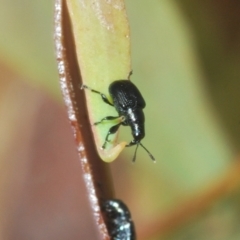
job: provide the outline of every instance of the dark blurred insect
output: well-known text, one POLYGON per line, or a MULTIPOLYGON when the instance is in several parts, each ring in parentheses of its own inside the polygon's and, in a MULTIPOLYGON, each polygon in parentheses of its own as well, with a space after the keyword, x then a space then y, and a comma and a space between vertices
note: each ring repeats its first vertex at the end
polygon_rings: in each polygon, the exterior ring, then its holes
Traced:
POLYGON ((103 203, 102 206, 102 210, 105 214, 107 227, 112 240, 135 240, 136 238, 135 230, 133 221, 131 220, 131 216, 129 211, 126 205, 120 200, 112 199, 113 200, 108 200, 103 203))
POLYGON ((99 94, 104 102, 114 107, 118 111, 118 116, 109 116, 105 117, 99 121, 94 123, 95 126, 107 120, 119 120, 119 123, 111 127, 108 132, 106 136, 105 141, 102 147, 104 149, 109 141, 109 135, 116 133, 120 126, 121 125, 126 126, 130 126, 132 132, 133 140, 125 147, 129 147, 137 144, 134 155, 133 160, 134 163, 136 157, 136 153, 139 145, 141 145, 147 152, 152 160, 155 161, 155 159, 151 153, 142 145, 141 141, 145 136, 145 127, 144 125, 145 121, 145 117, 143 111, 146 105, 145 101, 137 87, 129 80, 132 73, 133 72, 129 72, 128 80, 117 80, 113 82, 109 85, 109 92, 112 99, 113 103, 109 101, 105 94, 90 88, 83 84, 81 88, 88 89, 93 92, 99 94))

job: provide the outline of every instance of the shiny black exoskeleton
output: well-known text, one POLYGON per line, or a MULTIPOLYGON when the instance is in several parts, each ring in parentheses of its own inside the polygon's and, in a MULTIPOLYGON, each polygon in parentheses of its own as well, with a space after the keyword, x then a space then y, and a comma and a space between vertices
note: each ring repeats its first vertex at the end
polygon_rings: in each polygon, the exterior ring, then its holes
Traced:
POLYGON ((137 144, 144 138, 145 134, 145 130, 144 126, 145 118, 143 111, 143 109, 146 105, 144 100, 141 94, 137 88, 132 82, 124 80, 117 80, 110 84, 109 89, 109 93, 113 100, 113 104, 119 115, 123 117, 122 122, 118 125, 130 126, 133 136, 133 140, 126 146, 131 146, 137 144))
POLYGON ((135 230, 133 221, 132 221, 130 213, 126 205, 120 200, 112 199, 114 200, 109 200, 105 201, 102 205, 102 210, 105 214, 107 227, 112 240, 135 240, 136 238, 135 230))
POLYGON ((134 162, 136 158, 136 154, 139 144, 146 150, 153 161, 155 160, 151 153, 141 144, 141 140, 145 137, 145 129, 144 125, 145 121, 145 117, 143 111, 143 109, 146 105, 144 100, 139 90, 129 79, 132 73, 131 71, 128 77, 128 80, 117 80, 111 83, 109 87, 109 91, 111 98, 112 96, 113 103, 110 102, 106 96, 102 93, 97 91, 90 88, 85 85, 82 86, 82 88, 88 89, 95 93, 100 94, 104 102, 112 106, 114 106, 118 113, 118 116, 109 116, 105 117, 98 122, 94 123, 95 126, 101 123, 106 120, 119 120, 119 123, 111 127, 108 132, 106 136, 105 141, 102 148, 106 147, 107 142, 109 142, 109 135, 116 133, 120 126, 121 125, 130 126, 132 133, 133 139, 126 147, 137 145, 134 155, 133 160, 134 162))

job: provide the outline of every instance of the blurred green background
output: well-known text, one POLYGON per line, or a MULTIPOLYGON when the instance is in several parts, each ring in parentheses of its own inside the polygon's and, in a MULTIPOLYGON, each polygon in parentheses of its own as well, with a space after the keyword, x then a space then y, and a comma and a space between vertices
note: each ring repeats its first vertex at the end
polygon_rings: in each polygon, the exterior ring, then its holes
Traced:
MULTIPOLYGON (((240 66, 240 1, 207 1, 127 0, 126 5, 131 31, 133 73, 132 80, 140 89, 147 103, 146 112, 146 136, 143 143, 156 158, 157 163, 153 164, 144 150, 139 148, 136 164, 131 164, 134 148, 126 149, 119 159, 112 164, 112 168, 117 197, 122 199, 129 205, 137 230, 139 239, 164 239, 169 240, 196 239, 213 240, 240 239, 239 223, 240 219, 239 179, 240 173, 238 158, 240 138, 240 66)), ((0 110, 1 114, 0 129, 0 169, 1 173, 0 190, 0 201, 2 228, 0 232, 3 239, 96 239, 91 234, 91 219, 79 205, 83 201, 82 206, 87 205, 87 199, 81 177, 77 169, 77 157, 61 96, 54 53, 54 1, 15 1, 0 0, 0 94, 0 110)), ((121 139, 132 139, 129 130, 121 128, 121 139)))

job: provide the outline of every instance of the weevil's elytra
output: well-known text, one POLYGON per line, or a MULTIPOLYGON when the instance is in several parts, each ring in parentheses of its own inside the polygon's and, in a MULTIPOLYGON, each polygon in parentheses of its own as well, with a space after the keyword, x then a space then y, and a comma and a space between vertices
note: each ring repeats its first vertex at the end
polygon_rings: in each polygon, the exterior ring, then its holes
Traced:
MULTIPOLYGON (((116 133, 121 125, 126 126, 130 126, 133 138, 133 140, 125 147, 129 147, 137 144, 134 155, 133 160, 134 163, 136 157, 136 153, 139 145, 141 145, 147 152, 152 160, 155 161, 155 159, 151 153, 142 145, 141 141, 145 136, 145 117, 143 111, 146 105, 145 101, 137 87, 129 80, 116 80, 110 84, 109 89, 109 93, 113 101, 113 104, 109 101, 105 94, 90 88, 83 84, 82 88, 88 89, 95 93, 99 94, 104 102, 114 107, 118 113, 118 116, 108 116, 103 118, 99 121, 94 123, 94 125, 98 125, 104 121, 109 121, 117 119, 121 121, 109 129, 102 147, 104 149, 109 141, 109 136, 116 133)), ((130 77, 131 73, 130 71, 129 78, 130 77)))
POLYGON ((134 224, 131 218, 131 215, 126 205, 120 200, 112 199, 113 200, 108 200, 103 203, 102 205, 102 209, 106 216, 106 221, 109 233, 110 233, 111 239, 116 240, 135 240, 136 238, 134 224))

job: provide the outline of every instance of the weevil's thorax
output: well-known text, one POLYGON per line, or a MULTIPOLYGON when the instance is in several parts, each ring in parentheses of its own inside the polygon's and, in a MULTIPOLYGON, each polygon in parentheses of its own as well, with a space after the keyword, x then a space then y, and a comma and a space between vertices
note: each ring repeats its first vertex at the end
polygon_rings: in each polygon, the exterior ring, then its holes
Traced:
POLYGON ((130 126, 130 123, 143 124, 144 124, 145 120, 145 117, 142 109, 136 108, 135 109, 129 108, 126 112, 126 114, 124 115, 130 126))
POLYGON ((134 140, 137 142, 139 142, 144 138, 145 134, 145 129, 144 125, 145 121, 145 117, 142 109, 136 108, 138 109, 133 109, 129 108, 125 115, 124 114, 125 120, 123 123, 123 125, 130 126, 134 140))

